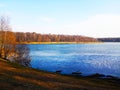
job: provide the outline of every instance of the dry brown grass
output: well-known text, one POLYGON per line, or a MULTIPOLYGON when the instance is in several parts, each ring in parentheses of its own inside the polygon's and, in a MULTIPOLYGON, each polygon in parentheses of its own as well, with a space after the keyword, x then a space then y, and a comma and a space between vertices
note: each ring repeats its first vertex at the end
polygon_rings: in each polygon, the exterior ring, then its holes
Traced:
POLYGON ((95 44, 102 43, 104 42, 17 42, 17 44, 95 44))
POLYGON ((120 90, 119 81, 114 80, 110 79, 111 80, 102 79, 90 78, 67 76, 57 74, 53 73, 52 73, 41 71, 38 70, 25 67, 22 66, 17 64, 8 62, 0 59, 0 90, 120 90))

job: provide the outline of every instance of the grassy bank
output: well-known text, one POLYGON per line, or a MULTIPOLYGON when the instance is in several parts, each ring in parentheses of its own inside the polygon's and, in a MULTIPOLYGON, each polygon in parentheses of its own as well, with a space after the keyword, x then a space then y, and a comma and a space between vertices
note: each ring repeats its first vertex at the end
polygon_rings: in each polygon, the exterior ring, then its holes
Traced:
POLYGON ((119 80, 109 79, 102 79, 86 77, 77 77, 61 75, 53 73, 51 73, 34 69, 25 67, 17 64, 6 61, 2 59, 0 59, 0 90, 120 90, 120 86, 119 85, 120 81, 119 80))
POLYGON ((19 42, 21 43, 17 42, 17 44, 90 44, 94 43, 92 44, 99 43, 103 43, 101 42, 19 42))

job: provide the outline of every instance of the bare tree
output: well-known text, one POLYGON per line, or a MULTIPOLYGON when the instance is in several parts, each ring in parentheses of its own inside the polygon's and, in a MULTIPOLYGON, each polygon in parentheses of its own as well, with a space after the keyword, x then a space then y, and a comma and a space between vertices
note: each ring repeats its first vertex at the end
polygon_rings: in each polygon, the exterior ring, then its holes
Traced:
POLYGON ((9 21, 8 17, 1 16, 0 19, 0 58, 9 59, 13 58, 12 59, 12 61, 18 62, 18 63, 23 65, 26 66, 30 66, 30 62, 31 60, 29 55, 29 51, 30 51, 28 47, 26 46, 28 45, 16 45, 16 38, 15 33, 11 31, 12 29, 10 28, 9 21))
POLYGON ((9 18, 7 17, 1 16, 0 19, 0 57, 7 59, 8 59, 9 56, 13 53, 14 53, 15 47, 16 43, 15 45, 16 41, 16 38, 14 34, 11 30, 12 30, 9 24, 9 18))
POLYGON ((6 39, 4 45, 4 57, 5 59, 9 59, 9 57, 10 57, 15 53, 16 39, 14 33, 10 31, 6 31, 5 34, 6 32, 6 39))
POLYGON ((16 62, 25 66, 31 67, 29 66, 31 66, 30 63, 31 62, 30 53, 29 55, 30 51, 27 45, 26 44, 22 45, 24 44, 20 45, 17 45, 16 47, 16 51, 15 62, 16 62))
POLYGON ((3 31, 5 30, 5 22, 4 17, 1 16, 0 19, 0 57, 2 57, 3 46, 4 40, 4 35, 3 31))

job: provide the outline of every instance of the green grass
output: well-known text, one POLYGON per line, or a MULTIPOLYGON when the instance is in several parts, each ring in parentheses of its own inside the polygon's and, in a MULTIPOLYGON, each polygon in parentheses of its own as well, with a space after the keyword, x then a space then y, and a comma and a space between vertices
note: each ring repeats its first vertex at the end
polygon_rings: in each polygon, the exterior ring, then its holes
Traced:
POLYGON ((55 73, 51 73, 46 71, 43 71, 26 67, 23 66, 16 63, 12 63, 3 59, 0 59, 0 90, 120 90, 120 84, 119 86, 120 81, 115 79, 102 79, 86 77, 77 77, 73 76, 61 75, 55 73))

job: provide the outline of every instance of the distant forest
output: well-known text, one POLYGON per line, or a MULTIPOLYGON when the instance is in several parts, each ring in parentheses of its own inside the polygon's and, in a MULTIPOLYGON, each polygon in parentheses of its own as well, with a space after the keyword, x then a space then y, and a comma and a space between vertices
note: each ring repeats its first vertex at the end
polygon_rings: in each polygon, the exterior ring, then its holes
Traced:
POLYGON ((120 38, 98 38, 98 41, 107 42, 120 42, 120 38))
POLYGON ((41 34, 33 32, 34 33, 26 32, 27 33, 21 32, 14 32, 16 39, 17 42, 97 42, 98 40, 94 38, 84 36, 76 35, 63 35, 49 34, 41 34))

